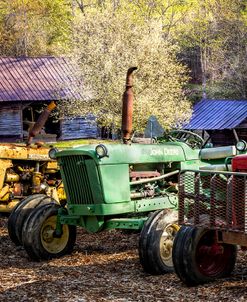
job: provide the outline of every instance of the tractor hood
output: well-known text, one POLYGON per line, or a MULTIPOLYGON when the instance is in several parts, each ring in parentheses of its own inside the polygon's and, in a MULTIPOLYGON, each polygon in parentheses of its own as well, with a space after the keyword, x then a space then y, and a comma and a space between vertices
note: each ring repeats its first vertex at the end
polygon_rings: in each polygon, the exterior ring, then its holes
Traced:
POLYGON ((99 165, 110 164, 133 164, 142 163, 165 162, 179 162, 194 159, 198 159, 199 155, 199 149, 193 150, 184 143, 174 142, 169 143, 161 144, 133 144, 129 145, 121 144, 108 144, 104 145, 107 149, 107 156, 100 158, 97 155, 95 149, 97 145, 84 145, 69 149, 58 152, 55 157, 59 158, 65 156, 81 155, 88 156, 94 159, 99 165))
POLYGON ((46 148, 42 147, 41 148, 35 147, 28 147, 25 145, 5 144, 0 144, 0 158, 3 159, 15 159, 22 160, 47 161, 51 161, 51 160, 48 155, 49 149, 50 148, 46 148))

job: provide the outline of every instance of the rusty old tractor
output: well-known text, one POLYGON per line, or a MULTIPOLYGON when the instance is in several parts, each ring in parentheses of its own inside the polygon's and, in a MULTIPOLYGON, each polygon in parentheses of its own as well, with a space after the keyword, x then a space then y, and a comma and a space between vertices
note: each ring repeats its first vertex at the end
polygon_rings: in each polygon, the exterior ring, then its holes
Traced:
POLYGON ((58 166, 56 161, 50 159, 48 153, 50 148, 36 147, 38 146, 29 147, 11 144, 0 144, 0 212, 9 212, 24 198, 33 194, 42 193, 52 197, 57 200, 65 198, 58 166))
POLYGON ((17 245, 21 241, 16 237, 20 234, 19 230, 23 220, 31 209, 38 205, 52 201, 61 202, 66 199, 57 162, 49 157, 50 148, 45 147, 39 142, 31 144, 33 138, 41 129, 44 125, 50 113, 55 107, 55 103, 51 102, 42 113, 37 121, 34 125, 29 133, 27 144, 0 144, 0 212, 5 213, 11 213, 9 220, 9 233, 11 238, 17 245), (20 216, 17 221, 18 214, 22 208, 22 219, 20 222, 20 216))
POLYGON ((179 184, 179 222, 182 226, 176 236, 174 241, 173 252, 173 261, 176 273, 181 280, 188 286, 194 286, 215 280, 219 278, 228 277, 232 272, 235 265, 237 253, 237 245, 246 249, 247 245, 247 155, 237 155, 232 160, 232 172, 222 171, 192 170, 182 171, 180 175, 179 184))
MULTIPOLYGON (((177 207, 178 201, 177 188, 179 171, 185 169, 198 169, 204 167, 211 169, 220 168, 226 170, 228 158, 239 153, 234 146, 219 148, 203 149, 203 140, 196 134, 186 131, 178 131, 170 137, 168 142, 159 142, 155 144, 131 144, 133 99, 132 85, 134 68, 130 68, 127 73, 126 90, 123 96, 123 113, 122 122, 123 144, 91 145, 86 145, 57 152, 51 152, 52 158, 58 160, 67 198, 67 204, 61 204, 51 203, 39 206, 33 209, 25 220, 20 230, 21 234, 21 242, 31 259, 38 260, 48 259, 61 256, 72 251, 76 237, 76 227, 81 227, 92 233, 108 229, 124 229, 140 231, 139 250, 140 261, 145 271, 154 274, 159 274, 173 271, 172 254, 173 239, 179 228, 177 221, 177 207)), ((21 210, 19 216, 23 215, 21 210)))
POLYGON ((37 142, 36 144, 31 144, 32 140, 40 131, 44 125, 50 113, 56 106, 54 102, 51 102, 42 113, 37 121, 30 130, 28 140, 26 144, 0 144, 0 212, 5 212, 9 213, 22 199, 33 194, 45 194, 52 197, 57 200, 65 198, 58 166, 56 161, 50 159, 49 154, 50 147, 43 147, 41 142, 37 142))

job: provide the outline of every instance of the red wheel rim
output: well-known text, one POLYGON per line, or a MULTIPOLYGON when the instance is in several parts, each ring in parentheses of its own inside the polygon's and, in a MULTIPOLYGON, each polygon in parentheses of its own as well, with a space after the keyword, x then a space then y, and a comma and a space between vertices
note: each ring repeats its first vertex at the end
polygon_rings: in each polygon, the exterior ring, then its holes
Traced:
POLYGON ((230 245, 228 245, 221 243, 217 243, 214 238, 215 238, 215 233, 212 231, 208 231, 201 237, 197 245, 196 250, 196 263, 198 267, 199 272, 205 276, 209 277, 213 277, 219 275, 224 272, 229 263, 230 258, 232 253, 232 249, 230 245))

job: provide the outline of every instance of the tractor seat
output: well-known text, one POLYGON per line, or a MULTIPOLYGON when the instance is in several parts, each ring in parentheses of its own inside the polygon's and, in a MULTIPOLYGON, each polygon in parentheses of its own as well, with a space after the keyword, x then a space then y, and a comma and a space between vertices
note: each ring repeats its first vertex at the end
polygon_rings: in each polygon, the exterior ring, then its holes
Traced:
POLYGON ((223 146, 225 147, 221 147, 209 148, 201 149, 200 154, 200 159, 203 160, 217 159, 231 157, 236 155, 237 153, 236 147, 234 146, 223 146))

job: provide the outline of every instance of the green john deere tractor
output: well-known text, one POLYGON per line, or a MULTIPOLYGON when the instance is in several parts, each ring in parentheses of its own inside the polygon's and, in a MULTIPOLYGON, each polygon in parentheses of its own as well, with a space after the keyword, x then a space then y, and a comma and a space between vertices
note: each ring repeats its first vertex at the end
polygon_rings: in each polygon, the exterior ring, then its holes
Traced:
POLYGON ((170 136, 168 142, 152 144, 134 144, 130 143, 131 131, 131 121, 133 96, 132 91, 132 73, 134 69, 130 69, 127 74, 126 89, 123 99, 123 116, 122 127, 124 144, 94 145, 81 146, 61 151, 50 149, 51 158, 56 158, 59 164, 68 203, 60 205, 55 202, 42 205, 33 209, 22 224, 13 226, 21 236, 20 240, 31 259, 36 260, 48 259, 61 256, 72 251, 76 237, 76 227, 81 227, 92 233, 108 229, 140 230, 139 253, 141 263, 146 273, 159 274, 173 271, 172 254, 173 239, 179 228, 177 224, 177 209, 178 201, 177 192, 178 174, 181 169, 204 169, 227 170, 229 159, 238 152, 234 146, 215 148, 201 149, 203 141, 198 135, 187 131, 178 131, 170 136))

